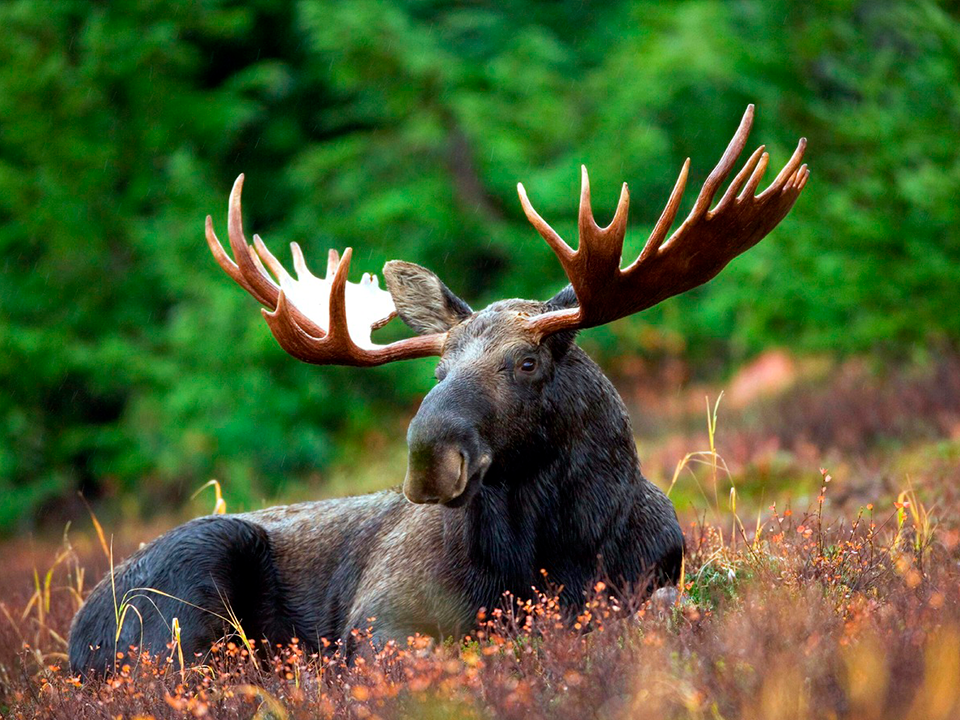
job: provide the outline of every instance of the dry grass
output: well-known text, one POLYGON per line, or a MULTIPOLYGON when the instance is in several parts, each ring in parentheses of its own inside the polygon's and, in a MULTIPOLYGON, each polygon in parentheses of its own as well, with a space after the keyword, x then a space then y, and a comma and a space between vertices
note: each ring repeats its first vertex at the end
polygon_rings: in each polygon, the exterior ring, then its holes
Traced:
MULTIPOLYGON (((59 549, 8 543, 0 569, 0 716, 14 718, 256 717, 261 718, 635 718, 916 718, 960 718, 960 496, 953 485, 960 451, 944 432, 922 436, 925 446, 904 446, 879 484, 867 462, 851 461, 835 474, 809 466, 798 481, 809 500, 793 506, 772 492, 759 504, 740 495, 744 471, 720 456, 726 429, 717 434, 717 405, 709 403, 705 451, 679 454, 680 464, 662 476, 701 502, 685 522, 687 546, 683 580, 677 601, 621 606, 600 582, 574 625, 564 621, 548 589, 535 604, 504 599, 504 606, 480 617, 476 631, 462 642, 437 645, 417 636, 401 646, 370 648, 351 666, 332 656, 307 654, 298 643, 250 652, 254 639, 224 638, 203 658, 188 658, 182 671, 175 635, 167 651, 156 658, 124 652, 113 679, 83 685, 65 669, 63 652, 70 620, 93 580, 108 569, 109 539, 94 532, 65 535, 59 549)), ((881 403, 886 414, 901 394, 922 405, 915 389, 898 382, 881 403)), ((931 401, 935 423, 950 423, 946 401, 931 401)), ((121 537, 114 542, 118 558, 136 546, 137 538, 121 537)), ((836 406, 853 417, 851 388, 836 406)), ((849 453, 863 458, 874 445, 866 440, 849 453)), ((786 425, 773 423, 772 433, 785 433, 786 425)), ((875 398, 862 396, 862 414, 875 398)), ((811 401, 809 412, 828 412, 811 401)), ((873 419, 860 424, 870 436, 873 419)), ((840 388, 854 387, 844 374, 840 388)), ((215 485, 217 507, 225 502, 215 485)))
MULTIPOLYGON (((350 667, 334 658, 305 654, 298 644, 270 649, 270 661, 257 661, 239 640, 225 640, 180 672, 175 642, 160 658, 126 654, 114 679, 83 686, 63 668, 63 639, 79 600, 74 583, 82 565, 71 548, 56 556, 50 583, 44 582, 23 603, 4 602, 6 616, 0 635, 0 707, 5 717, 115 718, 119 717, 401 717, 608 718, 646 716, 676 718, 953 718, 960 713, 960 532, 939 526, 916 496, 908 494, 894 506, 827 522, 820 502, 809 515, 771 509, 757 531, 695 523, 687 528, 688 546, 682 594, 674 605, 619 606, 601 582, 573 628, 563 621, 554 598, 544 593, 536 603, 513 603, 480 618, 477 631, 462 642, 434 646, 422 638, 367 653, 350 667)), ((823 493, 830 493, 829 475, 823 474, 823 493)))

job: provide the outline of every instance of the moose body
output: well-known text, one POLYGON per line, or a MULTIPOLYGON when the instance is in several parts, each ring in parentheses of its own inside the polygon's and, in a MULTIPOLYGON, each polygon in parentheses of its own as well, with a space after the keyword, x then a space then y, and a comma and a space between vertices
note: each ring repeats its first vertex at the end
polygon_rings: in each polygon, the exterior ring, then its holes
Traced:
POLYGON ((711 279, 728 261, 760 240, 784 217, 805 185, 809 172, 801 164, 804 140, 770 188, 754 196, 768 159, 762 148, 753 154, 714 209, 708 207, 743 149, 754 113, 751 105, 718 166, 708 178, 687 220, 666 240, 686 181, 687 165, 640 257, 624 271, 619 268, 629 200, 625 185, 613 223, 600 229, 593 220, 585 169, 580 210, 580 247, 575 252, 535 213, 520 186, 524 212, 560 259, 571 284, 546 303, 506 299, 476 313, 426 268, 394 260, 384 267, 388 293, 367 275, 359 285, 346 282, 351 250, 341 258, 331 250, 326 278, 310 275, 298 246, 292 245, 298 277, 294 281, 256 235, 251 248, 243 235, 240 204, 241 175, 231 194, 228 227, 235 263, 225 254, 207 217, 207 241, 221 268, 265 306, 264 317, 279 344, 296 358, 317 364, 375 365, 400 359, 438 355, 437 384, 426 396, 408 430, 408 467, 402 490, 273 508, 238 515, 202 517, 172 530, 134 554, 99 583, 75 617, 69 641, 70 667, 83 674, 107 672, 130 646, 162 653, 173 638, 176 617, 184 655, 202 654, 232 627, 250 637, 283 643, 297 637, 307 648, 340 647, 350 656, 354 628, 372 628, 375 643, 419 633, 438 637, 462 635, 473 627, 479 610, 498 607, 507 593, 524 599, 546 584, 559 589, 561 605, 572 612, 581 606, 594 580, 602 579, 624 597, 678 580, 684 542, 673 506, 662 492, 642 476, 627 412, 611 383, 575 342, 576 330, 621 318, 711 279), (398 315, 418 336, 383 346, 372 344, 369 332, 398 315))
MULTIPOLYGON (((479 609, 499 607, 505 592, 524 598, 546 581, 561 589, 561 603, 574 610, 593 580, 603 578, 623 592, 677 580, 684 542, 672 505, 659 489, 642 477, 626 410, 609 381, 570 337, 545 349, 543 386, 527 388, 546 401, 538 404, 514 389, 514 405, 527 404, 526 410, 505 407, 504 416, 480 417, 485 407, 504 407, 474 360, 472 378, 445 377, 426 398, 411 428, 411 447, 456 432, 474 412, 478 419, 473 427, 496 455, 462 508, 409 501, 398 489, 363 496, 304 503, 236 515, 202 517, 174 529, 139 551, 102 581, 79 612, 71 634, 70 663, 77 672, 104 671, 112 666, 115 648, 142 647, 163 651, 172 638, 171 619, 177 617, 185 654, 202 653, 229 629, 223 619, 233 613, 248 635, 285 643, 295 636, 307 647, 318 647, 322 638, 351 650, 351 629, 372 627, 375 640, 404 639, 417 632, 437 637, 462 635, 474 626, 479 609), (140 614, 128 613, 116 643, 115 586, 117 602, 127 596, 140 614)), ((471 319, 461 353, 501 360, 487 345, 498 342, 503 310, 487 310, 471 319)))

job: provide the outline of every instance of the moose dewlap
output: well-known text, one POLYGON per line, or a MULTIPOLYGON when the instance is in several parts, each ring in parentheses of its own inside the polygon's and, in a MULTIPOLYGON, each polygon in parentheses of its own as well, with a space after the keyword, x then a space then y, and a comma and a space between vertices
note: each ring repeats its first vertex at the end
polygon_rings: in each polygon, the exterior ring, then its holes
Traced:
POLYGON ((669 236, 687 179, 689 159, 640 256, 624 270, 620 264, 630 198, 625 184, 612 224, 602 229, 593 220, 586 169, 582 176, 578 250, 573 250, 533 209, 522 186, 517 186, 525 214, 557 256, 571 284, 546 302, 512 299, 475 312, 427 268, 395 260, 384 266, 385 291, 370 274, 357 284, 346 281, 352 252, 330 252, 325 278, 312 276, 297 245, 293 245, 297 279, 290 276, 257 235, 251 247, 243 234, 240 199, 243 176, 238 177, 229 199, 228 234, 234 260, 225 253, 207 217, 206 237, 215 259, 230 277, 266 307, 262 312, 279 345, 293 356, 309 363, 371 366, 408 358, 439 356, 436 385, 426 396, 408 429, 408 468, 402 489, 349 498, 299 504, 230 516, 205 516, 175 528, 131 556, 96 586, 74 620, 68 648, 72 670, 86 674, 111 671, 118 650, 163 651, 172 638, 171 621, 177 617, 184 658, 205 652, 216 639, 241 627, 246 636, 283 644, 295 637, 315 650, 325 641, 351 655, 351 628, 373 626, 374 643, 413 635, 457 636, 470 631, 481 608, 496 608, 507 592, 524 599, 546 576, 573 615, 598 577, 620 595, 640 594, 678 579, 684 540, 670 500, 642 475, 627 412, 612 384, 575 342, 576 331, 625 317, 710 280, 732 259, 758 242, 786 216, 808 180, 803 141, 773 183, 759 195, 755 194, 769 159, 761 146, 749 159, 714 206, 710 207, 745 146, 754 115, 750 106, 729 146, 703 186, 687 219, 669 236), (398 315, 417 335, 382 347, 372 342, 370 333, 398 315), (119 628, 117 606, 127 609, 119 628))

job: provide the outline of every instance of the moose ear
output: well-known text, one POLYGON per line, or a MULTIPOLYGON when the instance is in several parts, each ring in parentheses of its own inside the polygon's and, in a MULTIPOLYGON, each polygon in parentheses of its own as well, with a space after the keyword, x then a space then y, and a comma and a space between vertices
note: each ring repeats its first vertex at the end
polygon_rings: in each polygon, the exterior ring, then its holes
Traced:
POLYGON ((569 284, 545 303, 545 312, 550 311, 572 308, 578 306, 578 300, 572 286, 569 284))
POLYGON ((387 287, 392 297, 400 317, 412 330, 421 335, 445 332, 472 314, 471 308, 462 300, 452 293, 434 273, 423 267, 412 263, 394 260, 385 264, 383 272, 387 287))

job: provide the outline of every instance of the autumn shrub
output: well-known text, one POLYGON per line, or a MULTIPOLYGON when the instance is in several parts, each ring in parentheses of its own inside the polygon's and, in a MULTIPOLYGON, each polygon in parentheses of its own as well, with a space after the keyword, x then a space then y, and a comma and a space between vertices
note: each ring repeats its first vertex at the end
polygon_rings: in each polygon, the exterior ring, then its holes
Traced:
POLYGON ((669 718, 949 718, 960 712, 960 534, 949 522, 941 526, 916 494, 906 493, 890 508, 866 507, 853 517, 829 516, 830 476, 824 471, 818 480, 822 492, 808 514, 770 506, 755 527, 694 521, 688 524, 684 575, 677 597, 616 598, 609 583, 597 582, 578 617, 567 617, 549 588, 529 599, 505 598, 501 606, 480 612, 476 629, 460 641, 439 642, 420 636, 374 648, 364 628, 354 631, 360 651, 347 663, 334 646, 315 654, 299 643, 266 648, 254 643, 254 654, 235 638, 223 638, 205 656, 179 660, 175 637, 166 651, 154 656, 123 649, 112 677, 83 683, 65 668, 63 653, 69 620, 79 601, 75 583, 84 563, 69 547, 55 557, 49 584, 39 572, 36 590, 25 572, 17 576, 26 590, 6 589, 0 630, 0 708, 4 717, 105 718, 128 717, 419 718, 423 717, 572 718, 664 717, 669 718))

